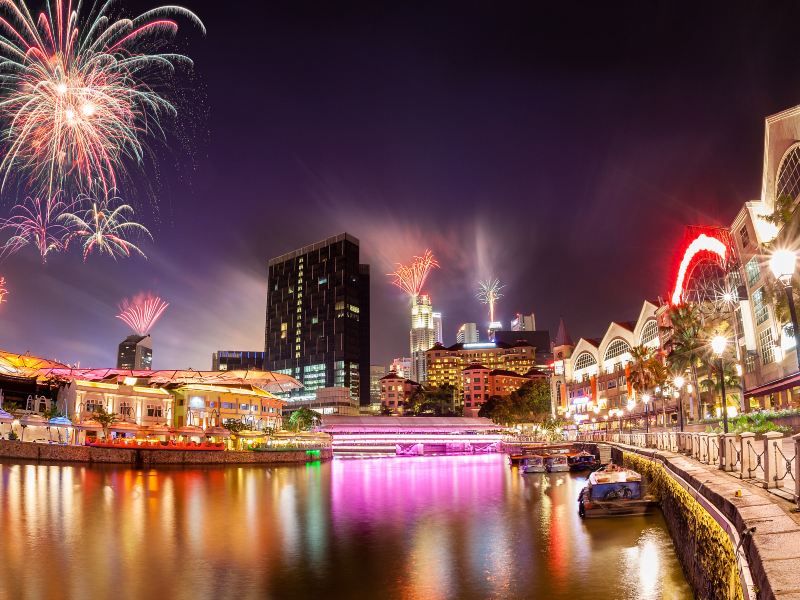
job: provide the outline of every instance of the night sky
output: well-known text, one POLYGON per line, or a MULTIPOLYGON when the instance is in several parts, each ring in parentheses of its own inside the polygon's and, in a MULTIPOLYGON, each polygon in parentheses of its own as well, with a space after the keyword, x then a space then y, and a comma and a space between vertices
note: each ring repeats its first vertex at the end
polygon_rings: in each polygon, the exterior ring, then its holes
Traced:
MULTIPOLYGON (((157 169, 130 167, 132 192, 124 193, 156 239, 142 245, 150 260, 91 258, 85 264, 78 253, 54 256, 43 266, 30 248, 0 263, 11 293, 0 309, 0 348, 94 366, 114 366, 117 343, 129 332, 115 316, 120 299, 150 289, 172 304, 154 331, 154 367, 210 369, 211 352, 218 349, 263 349, 267 259, 345 230, 361 240, 362 258, 372 269, 372 363, 383 363, 408 352, 408 302, 383 274, 429 246, 442 263, 425 287, 444 316, 445 342, 454 343, 456 326, 465 321, 487 322, 486 309, 474 299, 478 279, 495 275, 507 285, 497 313, 507 323, 512 313, 535 311, 539 327, 554 331, 561 315, 574 338, 601 336, 610 320, 635 319, 643 299, 667 295, 673 254, 685 224, 729 224, 744 201, 759 197, 765 116, 800 103, 800 54, 795 43, 800 4, 753 3, 742 9, 730 4, 613 2, 593 3, 366 3, 245 2, 207 3, 187 1, 208 26, 206 37, 184 27, 178 35, 177 46, 196 61, 193 74, 181 77, 180 116, 166 145, 152 142, 157 169)), ((5 193, 3 216, 15 198, 5 193)))

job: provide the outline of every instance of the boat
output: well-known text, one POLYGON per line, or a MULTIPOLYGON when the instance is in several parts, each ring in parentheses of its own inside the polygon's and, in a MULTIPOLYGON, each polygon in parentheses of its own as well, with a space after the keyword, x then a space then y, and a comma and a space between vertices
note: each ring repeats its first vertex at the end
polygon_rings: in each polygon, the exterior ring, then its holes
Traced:
POLYGON ((547 471, 544 463, 544 457, 540 455, 533 455, 525 458, 520 464, 520 466, 522 473, 543 473, 547 471))
POLYGON ((555 455, 550 455, 545 458, 545 463, 547 471, 551 473, 556 472, 568 472, 570 469, 566 454, 553 454, 555 455))
POLYGON ((624 468, 611 463, 602 469, 589 474, 588 483, 581 491, 578 498, 579 510, 579 515, 584 518, 641 515, 649 512, 656 503, 654 499, 643 497, 642 492, 642 479, 640 474, 630 469, 624 468))
POLYGON ((594 454, 584 451, 582 451, 575 454, 568 455, 568 460, 570 471, 577 471, 594 470, 600 467, 601 465, 599 461, 594 454))

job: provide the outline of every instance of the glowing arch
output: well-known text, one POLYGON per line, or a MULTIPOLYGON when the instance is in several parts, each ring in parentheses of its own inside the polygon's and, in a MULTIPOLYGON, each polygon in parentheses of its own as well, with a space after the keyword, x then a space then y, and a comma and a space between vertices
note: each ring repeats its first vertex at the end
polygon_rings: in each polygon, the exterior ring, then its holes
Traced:
POLYGON ((681 303, 684 290, 685 279, 687 274, 688 269, 696 255, 701 252, 710 252, 717 255, 724 264, 727 254, 727 248, 725 244, 717 238, 701 233, 689 245, 685 251, 678 270, 674 291, 671 296, 671 304, 676 305, 681 303))

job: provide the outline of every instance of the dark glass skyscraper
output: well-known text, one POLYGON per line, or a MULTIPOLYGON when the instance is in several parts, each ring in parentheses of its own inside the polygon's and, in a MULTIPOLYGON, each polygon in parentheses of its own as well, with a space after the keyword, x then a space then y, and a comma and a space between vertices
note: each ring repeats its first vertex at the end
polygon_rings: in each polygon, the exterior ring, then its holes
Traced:
POLYGON ((266 369, 292 375, 303 383, 304 389, 294 392, 294 396, 309 396, 322 387, 345 387, 350 389, 351 396, 363 405, 369 404, 370 324, 369 283, 369 266, 359 262, 359 240, 349 234, 343 233, 270 260, 268 264, 268 288, 265 341, 266 369))

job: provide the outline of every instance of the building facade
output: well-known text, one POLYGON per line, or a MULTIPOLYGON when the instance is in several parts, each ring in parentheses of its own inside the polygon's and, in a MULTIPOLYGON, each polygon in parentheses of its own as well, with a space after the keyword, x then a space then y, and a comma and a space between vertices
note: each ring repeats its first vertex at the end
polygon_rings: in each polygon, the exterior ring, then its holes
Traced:
POLYGON ((380 380, 387 372, 386 368, 381 365, 370 365, 370 404, 380 404, 380 397, 381 387, 380 380))
POLYGON ((547 375, 521 375, 517 372, 501 369, 490 369, 481 364, 474 363, 467 366, 462 372, 463 381, 462 385, 463 393, 463 413, 465 417, 477 417, 481 406, 493 396, 507 396, 527 382, 536 379, 547 380, 547 375))
POLYGON ((402 357, 393 359, 393 361, 385 373, 394 372, 398 375, 405 378, 411 378, 412 362, 411 358, 402 357))
POLYGON ((517 313, 511 321, 510 327, 512 331, 536 331, 535 316, 533 312, 529 314, 525 314, 517 313))
POLYGON ((201 384, 169 386, 169 390, 174 398, 174 427, 190 425, 206 428, 213 425, 220 425, 228 420, 241 420, 250 430, 264 430, 268 429, 280 430, 282 426, 282 409, 285 403, 274 395, 253 386, 235 387, 201 384))
POLYGON ((317 389, 343 386, 350 390, 351 397, 365 406, 370 402, 369 358, 370 354, 369 330, 370 324, 369 267, 360 263, 359 240, 345 233, 272 259, 269 263, 265 347, 267 369, 291 375, 303 383, 304 389, 293 392, 288 401, 313 400, 317 389))
POLYGON ((266 353, 262 351, 224 351, 220 350, 212 354, 212 371, 251 370, 264 370, 264 366, 266 358, 266 353))
POLYGON ((433 347, 436 342, 436 332, 433 319, 433 311, 430 296, 426 294, 420 294, 415 298, 412 308, 410 338, 410 347, 412 363, 411 372, 411 379, 418 381, 426 381, 427 374, 426 351, 433 347))
POLYGON ((138 370, 148 370, 152 369, 152 339, 150 335, 134 335, 129 336, 119 344, 117 359, 117 368, 121 369, 138 370))
POLYGON ((443 331, 442 312, 433 312, 432 315, 434 331, 435 343, 443 343, 443 331))
POLYGON ((462 344, 467 344, 478 343, 480 340, 479 331, 476 323, 464 323, 458 329, 456 337, 456 342, 462 344))
POLYGON ((313 396, 306 396, 286 403, 283 412, 285 418, 290 417, 293 412, 304 407, 323 415, 347 415, 351 416, 360 415, 361 405, 358 400, 353 397, 346 387, 335 386, 317 389, 313 396))
POLYGON ((394 414, 402 414, 406 401, 421 387, 419 383, 405 377, 401 376, 394 372, 390 372, 383 377, 380 382, 380 398, 381 408, 390 411, 394 414))
POLYGON ((536 367, 535 348, 525 343, 512 344, 489 342, 468 344, 457 344, 447 347, 438 344, 427 352, 428 375, 427 386, 438 387, 448 384, 455 388, 458 401, 462 406, 464 402, 464 384, 463 369, 472 364, 479 364, 491 371, 497 369, 513 372, 522 377, 536 367))
POLYGON ((174 414, 174 398, 167 390, 161 388, 94 381, 75 380, 67 386, 66 393, 70 399, 71 408, 80 420, 90 419, 100 408, 120 416, 122 420, 142 426, 171 424, 174 414))

